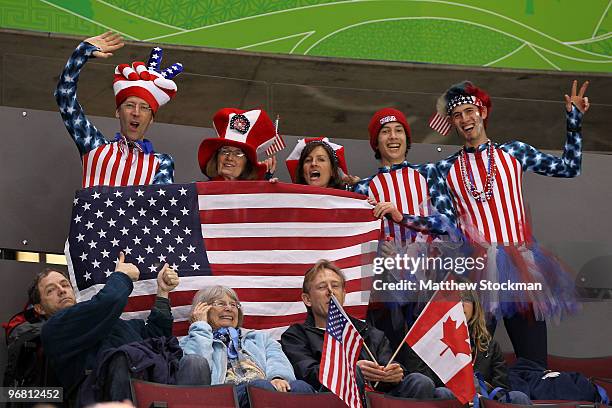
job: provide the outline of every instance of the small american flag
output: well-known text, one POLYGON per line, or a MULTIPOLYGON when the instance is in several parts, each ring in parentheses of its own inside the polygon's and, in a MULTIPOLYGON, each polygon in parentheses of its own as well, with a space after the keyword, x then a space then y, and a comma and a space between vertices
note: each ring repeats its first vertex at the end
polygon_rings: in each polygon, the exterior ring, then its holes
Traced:
POLYGON ((278 133, 280 117, 277 114, 275 121, 275 126, 276 134, 273 143, 267 148, 266 153, 267 156, 271 156, 277 153, 282 150, 286 147, 286 145, 281 135, 278 133))
POLYGON ((364 318, 368 303, 372 260, 375 255, 379 224, 363 196, 339 190, 281 183, 239 181, 121 187, 99 186, 78 191, 74 200, 71 226, 66 251, 71 279, 79 301, 90 299, 101 289, 114 269, 119 252, 125 252, 127 262, 135 264, 141 272, 124 313, 124 318, 146 318, 155 298, 157 273, 165 261, 177 271, 181 280, 176 290, 170 293, 174 323, 174 335, 181 336, 187 334, 191 302, 196 291, 209 285, 224 285, 236 290, 245 312, 244 328, 266 330, 276 339, 291 324, 304 321, 307 311, 300 297, 304 272, 321 258, 332 260, 347 273, 347 307, 355 317, 364 318))
POLYGON ((281 135, 277 134, 274 139, 274 141, 272 145, 270 145, 266 151, 266 156, 271 156, 277 153, 286 147, 286 145, 281 135))
POLYGON ((332 296, 329 306, 327 323, 319 374, 319 382, 334 393, 351 408, 358 408, 362 406, 358 387, 356 382, 355 369, 363 344, 363 339, 342 309, 336 298, 332 296))
POLYGON ((436 111, 431 117, 429 121, 429 126, 434 130, 445 136, 450 132, 452 125, 448 117, 449 116, 442 115, 436 111))

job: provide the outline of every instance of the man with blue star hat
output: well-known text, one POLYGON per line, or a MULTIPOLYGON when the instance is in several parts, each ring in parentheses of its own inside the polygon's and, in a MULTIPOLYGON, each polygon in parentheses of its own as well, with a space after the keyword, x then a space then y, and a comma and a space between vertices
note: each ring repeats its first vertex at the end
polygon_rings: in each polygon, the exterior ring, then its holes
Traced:
POLYGON ((110 32, 89 38, 80 43, 66 64, 60 78, 55 94, 63 121, 81 156, 83 167, 82 188, 99 185, 118 186, 172 183, 174 178, 174 163, 171 155, 155 152, 152 143, 143 136, 152 123, 159 107, 167 103, 176 95, 177 87, 172 79, 184 70, 180 63, 176 63, 162 71, 160 66, 162 58, 162 48, 154 47, 147 65, 140 61, 115 67, 113 86, 116 104, 116 116, 119 120, 120 130, 112 141, 107 140, 104 136, 88 119, 77 98, 77 83, 81 70, 90 57, 101 58, 110 58, 116 50, 124 46, 121 36, 110 32))

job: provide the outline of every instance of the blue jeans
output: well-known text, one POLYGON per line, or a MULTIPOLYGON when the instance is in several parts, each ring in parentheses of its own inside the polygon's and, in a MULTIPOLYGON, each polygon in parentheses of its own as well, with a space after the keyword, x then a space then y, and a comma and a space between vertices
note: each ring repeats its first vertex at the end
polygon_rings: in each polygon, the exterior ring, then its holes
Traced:
MULTIPOLYGON (((272 391, 276 391, 276 389, 269 380, 255 380, 248 383, 243 383, 236 385, 236 390, 240 408, 249 408, 249 404, 247 388, 248 385, 261 388, 272 391)), ((315 391, 312 386, 301 380, 288 381, 291 389, 290 393, 314 393, 315 391)))
POLYGON ((406 398, 429 399, 433 398, 435 386, 433 380, 421 373, 410 373, 403 378, 401 382, 387 393, 388 395, 406 398))

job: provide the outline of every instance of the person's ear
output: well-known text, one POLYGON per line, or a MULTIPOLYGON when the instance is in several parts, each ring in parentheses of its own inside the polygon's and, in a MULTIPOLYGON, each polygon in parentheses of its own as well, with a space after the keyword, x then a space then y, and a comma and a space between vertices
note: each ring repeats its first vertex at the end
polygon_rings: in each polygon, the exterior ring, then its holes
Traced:
POLYGON ((310 307, 312 307, 312 303, 309 294, 305 293, 302 293, 301 295, 303 303, 307 306, 310 307))
POLYGON ((119 109, 117 107, 116 111, 115 116, 118 120, 120 118, 119 113, 119 109))
POLYGON ((41 316, 45 316, 46 314, 44 310, 44 309, 41 304, 35 304, 34 306, 34 310, 37 314, 41 316))
POLYGON ((483 120, 485 120, 487 118, 488 114, 488 110, 486 106, 482 106, 481 108, 480 106, 480 113, 483 120))

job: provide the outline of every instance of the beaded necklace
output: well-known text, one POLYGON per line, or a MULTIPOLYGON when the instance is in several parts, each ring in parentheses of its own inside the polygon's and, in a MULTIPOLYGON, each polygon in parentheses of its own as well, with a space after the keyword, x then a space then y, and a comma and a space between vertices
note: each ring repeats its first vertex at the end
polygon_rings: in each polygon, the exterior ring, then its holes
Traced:
POLYGON ((495 148, 489 139, 487 142, 487 148, 488 164, 487 175, 483 191, 478 190, 475 184, 472 172, 467 165, 467 154, 465 148, 461 150, 460 159, 460 168, 464 185, 467 191, 478 201, 485 202, 493 197, 493 187, 497 170, 495 162, 495 148))

